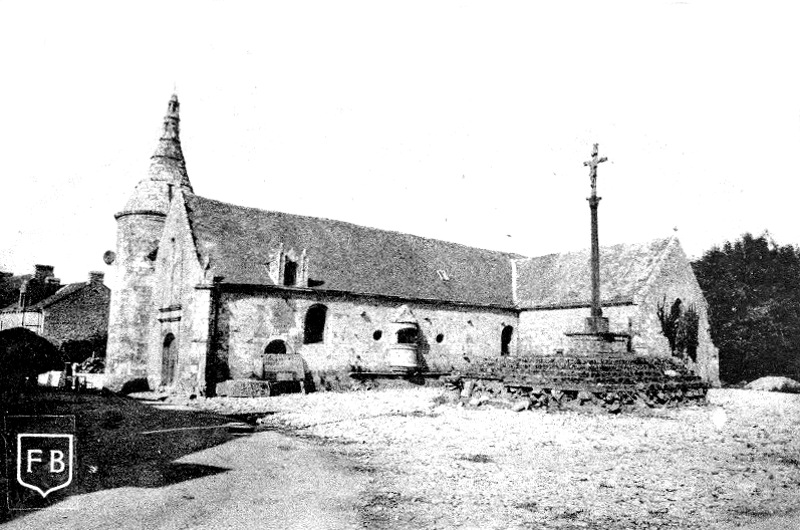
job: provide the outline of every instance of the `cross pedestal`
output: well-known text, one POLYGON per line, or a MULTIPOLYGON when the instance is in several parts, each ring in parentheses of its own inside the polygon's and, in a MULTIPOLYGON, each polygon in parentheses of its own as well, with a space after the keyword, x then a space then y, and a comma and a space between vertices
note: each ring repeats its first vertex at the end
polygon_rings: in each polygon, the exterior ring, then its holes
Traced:
POLYGON ((609 319, 605 317, 601 316, 590 316, 585 319, 585 332, 592 334, 605 334, 609 332, 609 319))

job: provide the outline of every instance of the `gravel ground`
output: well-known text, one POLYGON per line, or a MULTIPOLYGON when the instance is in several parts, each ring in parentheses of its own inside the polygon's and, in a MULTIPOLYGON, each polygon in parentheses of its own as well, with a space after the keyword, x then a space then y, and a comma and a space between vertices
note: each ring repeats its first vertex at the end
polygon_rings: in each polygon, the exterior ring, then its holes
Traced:
POLYGON ((767 517, 800 514, 800 395, 737 390, 710 390, 707 405, 673 409, 655 409, 620 415, 534 410, 517 413, 500 407, 461 407, 442 389, 416 388, 362 392, 289 395, 258 399, 221 398, 192 400, 192 405, 223 413, 267 413, 260 421, 263 427, 303 436, 356 460, 361 471, 370 475, 370 485, 363 497, 359 515, 367 528, 679 528, 684 529, 729 528, 751 524, 767 517))

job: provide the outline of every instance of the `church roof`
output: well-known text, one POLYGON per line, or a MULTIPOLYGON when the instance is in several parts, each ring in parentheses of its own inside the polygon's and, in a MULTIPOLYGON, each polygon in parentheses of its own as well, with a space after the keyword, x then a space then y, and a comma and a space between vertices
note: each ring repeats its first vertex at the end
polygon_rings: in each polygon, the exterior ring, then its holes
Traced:
MULTIPOLYGON (((589 306, 591 302, 591 274, 589 266, 590 254, 588 249, 583 251, 514 260, 517 266, 517 289, 518 307, 523 308, 556 308, 589 306)), ((675 238, 665 238, 639 244, 621 244, 600 248, 601 305, 632 303, 644 287, 657 266, 675 238)))
POLYGON ((282 244, 285 250, 307 251, 308 280, 322 283, 318 289, 482 305, 513 308, 511 260, 520 257, 513 254, 474 248, 454 243, 321 218, 303 216, 232 205, 186 193, 185 197, 190 222, 200 255, 208 258, 213 275, 223 277, 223 283, 273 285, 268 272, 269 254, 282 244))

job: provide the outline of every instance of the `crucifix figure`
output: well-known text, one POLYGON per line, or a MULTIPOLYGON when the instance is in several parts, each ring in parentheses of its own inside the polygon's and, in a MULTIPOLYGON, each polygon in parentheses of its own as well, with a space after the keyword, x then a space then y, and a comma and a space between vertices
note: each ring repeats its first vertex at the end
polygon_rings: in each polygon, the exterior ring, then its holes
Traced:
POLYGON ((598 158, 598 144, 594 143, 591 160, 584 162, 584 166, 590 167, 591 195, 588 199, 591 212, 591 256, 590 263, 592 284, 591 301, 591 315, 586 322, 586 332, 597 334, 602 333, 608 333, 608 319, 603 318, 600 302, 599 240, 598 231, 598 219, 597 212, 600 199, 596 193, 597 165, 608 160, 606 157, 598 158))
POLYGON ((593 146, 592 155, 592 159, 584 162, 584 166, 590 167, 590 174, 592 194, 594 196, 596 196, 596 189, 597 167, 599 163, 607 162, 607 157, 598 158, 598 144, 596 142, 593 146))

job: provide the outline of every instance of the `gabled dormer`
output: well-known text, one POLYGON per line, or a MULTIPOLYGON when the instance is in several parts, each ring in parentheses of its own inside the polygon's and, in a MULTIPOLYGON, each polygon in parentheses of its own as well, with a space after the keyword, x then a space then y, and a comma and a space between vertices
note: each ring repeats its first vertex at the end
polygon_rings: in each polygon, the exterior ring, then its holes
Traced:
POLYGON ((298 287, 308 287, 308 262, 306 248, 299 252, 293 248, 286 249, 281 242, 276 248, 270 251, 268 264, 269 276, 275 285, 298 287))

